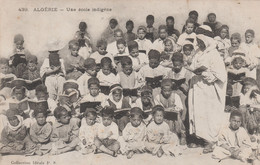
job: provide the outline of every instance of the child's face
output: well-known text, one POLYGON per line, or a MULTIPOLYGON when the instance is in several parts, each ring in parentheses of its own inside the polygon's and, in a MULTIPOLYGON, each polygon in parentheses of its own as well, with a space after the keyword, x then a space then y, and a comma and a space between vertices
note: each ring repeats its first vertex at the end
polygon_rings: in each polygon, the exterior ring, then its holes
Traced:
POLYGON ((86 120, 87 125, 91 126, 95 124, 96 118, 96 116, 95 116, 90 113, 88 115, 87 113, 86 120))
POLYGON ((159 32, 159 36, 163 41, 167 36, 167 34, 166 29, 161 29, 159 32))
POLYGON ((146 22, 148 27, 152 27, 154 23, 154 20, 152 19, 146 19, 146 22))
POLYGON ((220 33, 220 37, 223 39, 225 39, 228 33, 228 30, 226 29, 222 29, 220 33))
POLYGON ((30 72, 31 71, 35 71, 37 68, 37 64, 33 63, 34 62, 29 62, 27 65, 27 66, 30 72))
POLYGON ((185 27, 185 31, 187 34, 191 34, 192 33, 194 28, 194 24, 192 23, 188 23, 185 27))
POLYGON ((141 30, 138 30, 137 34, 139 39, 142 40, 144 39, 146 34, 144 30, 140 29, 141 30))
POLYGON ((254 36, 250 33, 246 33, 245 35, 246 43, 252 43, 252 42, 254 38, 254 36))
POLYGON ((240 42, 238 40, 234 39, 232 39, 231 42, 232 47, 239 47, 240 46, 240 42))
POLYGON ((47 95, 49 94, 41 91, 36 93, 37 100, 42 101, 43 100, 47 100, 49 96, 47 95))
POLYGON ((171 41, 167 41, 165 44, 165 51, 172 51, 173 49, 173 45, 171 41))
POLYGON ((238 70, 243 66, 243 61, 241 60, 235 60, 233 63, 233 67, 238 70))
POLYGON ((133 127, 138 127, 141 123, 142 119, 141 119, 140 115, 134 115, 134 116, 130 118, 130 121, 133 127))
POLYGON ((162 111, 158 111, 156 112, 155 112, 153 117, 156 124, 161 124, 162 123, 164 119, 164 115, 162 111))
POLYGON ((4 74, 7 74, 9 69, 8 65, 4 64, 1 64, 0 67, 0 72, 4 74))
POLYGON ((136 57, 138 57, 139 53, 139 52, 138 48, 134 48, 130 51, 132 52, 129 52, 130 55, 135 58, 136 57))
POLYGON ((128 24, 126 27, 126 28, 128 32, 132 32, 132 31, 134 27, 132 24, 128 24))
POLYGON ((14 126, 18 126, 19 122, 18 118, 16 117, 18 116, 11 116, 13 117, 8 117, 8 122, 9 120, 10 125, 16 127, 14 126))
POLYGON ((198 18, 196 15, 192 14, 192 16, 191 14, 189 18, 195 21, 196 23, 198 18))
POLYGON ((116 42, 117 41, 120 39, 123 39, 123 34, 121 32, 116 32, 115 35, 116 42))
POLYGON ((230 120, 230 128, 233 130, 238 130, 241 125, 242 121, 241 117, 239 116, 233 116, 230 120))
POLYGON ((119 102, 121 100, 122 96, 122 91, 121 90, 117 90, 112 93, 113 99, 115 102, 119 102))
POLYGON ((46 124, 46 116, 42 113, 38 113, 35 117, 38 125, 42 126, 46 124))
POLYGON ((14 95, 17 100, 19 101, 25 98, 25 93, 23 89, 15 89, 14 91, 14 95))
POLYGON ((200 49, 202 51, 206 50, 206 46, 204 42, 200 39, 197 38, 197 45, 200 49))
POLYGON ((186 48, 183 52, 186 56, 190 56, 191 54, 191 50, 187 49, 186 48))
POLYGON ((16 48, 18 49, 22 49, 23 47, 23 41, 19 41, 17 42, 16 43, 16 48))
POLYGON ((127 75, 130 75, 131 74, 133 70, 132 65, 127 65, 123 67, 123 73, 127 75))
POLYGON ((160 63, 159 60, 155 59, 149 59, 149 66, 154 69, 155 68, 157 68, 158 67, 160 63))
POLYGON ((119 54, 123 54, 125 51, 126 46, 122 44, 118 44, 117 47, 119 54))
POLYGON ((213 15, 210 15, 208 18, 209 22, 214 23, 216 19, 217 18, 213 15))
POLYGON ((96 68, 97 70, 96 65, 95 67, 87 69, 86 71, 89 75, 94 77, 95 75, 96 77, 96 68))
POLYGON ((87 28, 84 24, 83 26, 79 26, 79 28, 81 32, 85 32, 87 28))
POLYGON ((109 23, 110 28, 113 29, 116 27, 116 24, 113 23, 109 23))
POLYGON ((97 50, 100 55, 105 55, 106 53, 106 49, 108 48, 104 45, 100 45, 102 46, 98 47, 98 50, 97 50))
POLYGON ((98 84, 91 84, 89 88, 90 95, 94 97, 95 97, 99 94, 100 90, 98 84))
POLYGON ((152 94, 148 92, 145 92, 141 94, 141 100, 144 105, 149 105, 150 103, 150 98, 152 98, 152 94))
POLYGON ((103 118, 102 116, 102 121, 103 125, 107 127, 107 126, 111 125, 112 121, 112 117, 108 116, 104 116, 103 118))
POLYGON ((69 124, 71 116, 70 118, 70 116, 68 112, 66 111, 62 111, 60 119, 58 119, 59 122, 63 124, 69 124))
POLYGON ((74 45, 70 48, 71 54, 73 56, 78 56, 79 47, 80 46, 74 45))
POLYGON ((170 86, 163 86, 161 92, 164 98, 165 97, 167 99, 171 96, 172 92, 172 87, 170 86))
POLYGON ((109 75, 111 72, 111 66, 109 64, 107 65, 102 66, 102 71, 104 75, 109 75))
POLYGON ((175 73, 179 73, 181 70, 183 66, 183 63, 179 61, 174 61, 173 64, 173 68, 172 69, 175 73))
POLYGON ((174 25, 174 21, 172 19, 168 19, 166 22, 167 26, 169 27, 173 27, 174 25))

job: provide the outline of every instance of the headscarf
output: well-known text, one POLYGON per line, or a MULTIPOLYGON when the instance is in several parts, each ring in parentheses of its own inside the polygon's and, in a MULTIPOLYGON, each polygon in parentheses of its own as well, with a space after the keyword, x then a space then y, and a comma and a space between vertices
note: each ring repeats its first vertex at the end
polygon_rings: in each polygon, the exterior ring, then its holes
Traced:
MULTIPOLYGON (((123 89, 120 84, 115 84, 111 86, 110 89, 109 97, 110 101, 116 105, 116 108, 121 108, 122 106, 123 100, 123 96, 121 98, 119 101, 120 102, 115 102, 113 98, 113 91, 117 90, 118 89, 119 89, 123 92, 123 89)), ((121 94, 123 95, 123 93, 121 94)))
POLYGON ((7 126, 9 130, 14 131, 16 131, 22 127, 23 121, 23 117, 19 115, 15 115, 17 118, 19 122, 20 123, 16 126, 12 126, 9 122, 8 120, 7 125, 7 126))

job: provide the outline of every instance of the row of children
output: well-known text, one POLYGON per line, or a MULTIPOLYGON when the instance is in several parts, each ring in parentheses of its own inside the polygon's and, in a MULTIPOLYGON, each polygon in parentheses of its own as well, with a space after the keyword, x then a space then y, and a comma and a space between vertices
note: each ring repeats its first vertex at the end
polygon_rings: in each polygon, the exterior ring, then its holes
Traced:
MULTIPOLYGON (((136 36, 132 31, 134 26, 132 21, 128 21, 126 26, 128 31, 125 35, 118 27, 116 19, 111 19, 108 29, 103 33, 101 38, 94 47, 90 36, 87 31, 87 25, 84 21, 79 24, 79 30, 74 39, 68 43, 69 53, 60 56, 59 51, 65 46, 56 40, 49 43, 49 55, 38 70, 37 65, 37 57, 32 55, 23 47, 24 39, 22 35, 16 35, 14 39, 15 47, 14 55, 9 59, 1 59, 1 102, 3 110, 12 109, 10 102, 16 101, 20 102, 26 99, 32 99, 36 101, 47 100, 49 112, 47 120, 55 124, 59 119, 55 115, 55 108, 61 106, 71 113, 73 119, 82 119, 85 113, 86 107, 82 104, 87 102, 88 106, 95 101, 96 105, 88 108, 95 108, 98 116, 102 116, 101 111, 112 105, 115 115, 114 120, 118 125, 119 134, 124 136, 124 131, 132 119, 124 112, 138 106, 146 115, 143 121, 147 126, 147 130, 150 125, 156 129, 161 129, 152 123, 157 119, 151 115, 151 110, 156 105, 161 105, 165 111, 164 119, 167 123, 170 131, 177 134, 180 140, 173 141, 182 145, 186 144, 189 121, 188 113, 189 109, 187 97, 189 92, 191 78, 202 74, 207 68, 192 69, 191 64, 204 61, 198 58, 202 44, 205 48, 204 52, 210 52, 216 48, 225 63, 228 74, 228 84, 225 110, 228 112, 239 109, 242 113, 242 124, 251 135, 255 135, 259 133, 259 110, 260 96, 257 84, 257 73, 259 50, 257 46, 253 41, 255 35, 253 30, 247 30, 245 34, 246 42, 241 44, 241 36, 236 33, 229 38, 229 29, 227 25, 220 25, 216 20, 216 15, 211 13, 208 17, 209 21, 200 26, 197 22, 198 15, 197 11, 191 11, 181 34, 174 27, 174 18, 168 16, 166 20, 167 26, 163 25, 159 26, 158 33, 153 26, 154 18, 150 14, 147 18, 147 27, 139 25, 136 36), (201 33, 211 38, 210 43, 205 43, 200 37, 201 33), (42 83, 46 86, 37 85, 42 83), (96 52, 92 53, 96 48, 96 52)), ((33 112, 39 108, 33 109, 29 106, 24 109, 18 108, 19 114, 23 117, 26 127, 30 128, 35 121, 33 112)), ((94 145, 100 149, 112 155, 116 154, 113 149, 109 151, 108 144, 113 143, 117 149, 118 145, 115 141, 101 140, 94 145)), ((157 146, 153 153, 160 155, 168 150, 157 146)), ((1 115, 1 120, 4 126, 8 125, 5 115, 1 115)), ((195 141, 188 141, 190 147, 196 147, 195 141)), ((56 152, 56 145, 50 147, 56 152)), ((155 143, 165 143, 164 140, 155 143)), ((129 153, 131 158, 133 152, 129 153)), ((145 147, 150 151, 149 146, 145 147)), ((251 141, 255 141, 251 136, 251 141)), ((125 145, 121 142, 121 146, 125 145)))

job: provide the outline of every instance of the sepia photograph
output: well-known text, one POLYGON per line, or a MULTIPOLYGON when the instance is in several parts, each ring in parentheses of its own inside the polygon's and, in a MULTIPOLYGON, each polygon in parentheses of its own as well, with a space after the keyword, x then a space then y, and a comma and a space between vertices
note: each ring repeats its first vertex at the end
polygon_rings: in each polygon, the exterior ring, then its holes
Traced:
POLYGON ((188 0, 184 1, 172 0, 21 0, 0 0, 0 164, 5 165, 132 165, 255 165, 260 164, 260 10, 260 0, 188 0))

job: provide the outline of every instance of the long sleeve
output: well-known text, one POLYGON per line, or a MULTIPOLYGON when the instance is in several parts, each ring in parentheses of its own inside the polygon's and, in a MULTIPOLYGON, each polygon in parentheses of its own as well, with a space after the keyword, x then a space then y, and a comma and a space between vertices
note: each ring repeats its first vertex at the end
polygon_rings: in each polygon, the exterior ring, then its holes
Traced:
POLYGON ((40 76, 43 77, 46 72, 51 70, 49 64, 49 60, 50 59, 46 58, 43 63, 40 69, 40 76))
POLYGON ((110 124, 112 125, 111 132, 112 132, 112 135, 109 137, 109 139, 115 139, 116 140, 118 139, 119 136, 118 126, 115 123, 110 124), (112 124, 113 124, 113 125, 112 124))
POLYGON ((52 131, 52 126, 48 123, 43 127, 45 128, 42 128, 38 134, 37 136, 37 133, 34 131, 36 131, 33 126, 30 131, 30 136, 33 137, 35 137, 33 138, 38 140, 36 142, 44 143, 49 141, 52 131))

